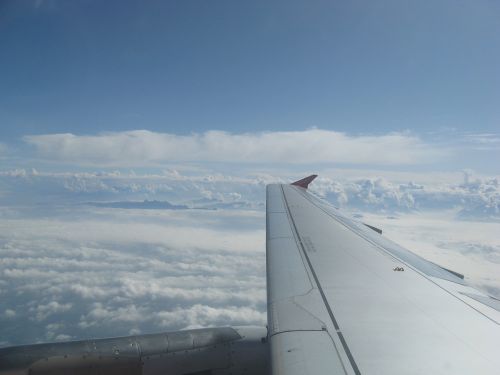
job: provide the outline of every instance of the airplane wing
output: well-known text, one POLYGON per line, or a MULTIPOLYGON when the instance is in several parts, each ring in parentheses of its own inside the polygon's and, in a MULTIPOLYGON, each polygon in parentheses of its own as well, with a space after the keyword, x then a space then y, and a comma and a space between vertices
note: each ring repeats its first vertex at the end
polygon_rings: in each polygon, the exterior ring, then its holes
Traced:
POLYGON ((375 228, 355 222, 309 192, 306 188, 315 175, 290 185, 276 184, 267 186, 267 272, 268 294, 268 332, 270 344, 270 359, 273 375, 318 374, 500 374, 500 302, 467 285, 460 274, 431 263, 388 240, 375 228))

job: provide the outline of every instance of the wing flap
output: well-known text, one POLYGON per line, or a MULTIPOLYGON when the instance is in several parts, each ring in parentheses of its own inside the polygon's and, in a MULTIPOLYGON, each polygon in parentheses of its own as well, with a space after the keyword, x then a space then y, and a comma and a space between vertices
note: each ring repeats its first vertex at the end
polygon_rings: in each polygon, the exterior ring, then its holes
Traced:
POLYGON ((268 329, 271 346, 271 356, 275 357, 273 373, 288 374, 323 374, 326 369, 341 369, 342 373, 356 373, 351 368, 346 372, 344 363, 349 363, 349 358, 336 331, 333 336, 328 333, 326 324, 329 320, 329 315, 313 274, 301 249, 303 245, 290 223, 290 218, 284 202, 281 187, 277 185, 269 185, 267 191, 267 269, 268 291, 268 329))
POLYGON ((277 238, 268 240, 268 257, 267 261, 270 272, 268 273, 269 297, 269 302, 275 302, 281 300, 308 293, 313 287, 305 268, 294 239, 289 237, 287 238, 277 238))
POLYGON ((347 372, 339 358, 338 354, 329 334, 324 330, 319 332, 286 332, 276 336, 271 342, 271 351, 273 354, 272 373, 276 375, 293 375, 316 374, 346 374, 347 372))

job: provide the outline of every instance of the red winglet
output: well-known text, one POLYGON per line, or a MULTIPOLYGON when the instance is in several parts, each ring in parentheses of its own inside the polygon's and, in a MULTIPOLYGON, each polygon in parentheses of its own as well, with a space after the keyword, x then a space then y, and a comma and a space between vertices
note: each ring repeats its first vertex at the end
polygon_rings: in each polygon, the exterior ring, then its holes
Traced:
POLYGON ((301 187, 307 189, 309 184, 318 176, 314 174, 297 181, 294 182, 290 185, 293 185, 301 187))

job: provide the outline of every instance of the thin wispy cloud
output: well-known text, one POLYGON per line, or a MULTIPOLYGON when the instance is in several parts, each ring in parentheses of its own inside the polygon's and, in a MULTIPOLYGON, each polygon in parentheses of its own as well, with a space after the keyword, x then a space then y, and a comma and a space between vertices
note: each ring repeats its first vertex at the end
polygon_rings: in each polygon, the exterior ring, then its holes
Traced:
POLYGON ((4 143, 0 142, 0 157, 4 156, 6 155, 8 150, 8 146, 4 143))
POLYGON ((442 160, 449 156, 449 150, 437 147, 425 142, 416 136, 403 133, 391 133, 383 135, 350 135, 340 132, 312 128, 308 130, 299 131, 247 133, 238 134, 219 131, 208 131, 200 134, 180 135, 142 130, 108 133, 86 136, 70 134, 53 134, 24 136, 24 140, 35 148, 40 157, 51 160, 81 164, 116 166, 139 166, 156 165, 165 162, 195 161, 200 162, 265 163, 335 163, 381 165, 398 165, 427 163, 438 160, 442 160))
POLYGON ((493 150, 498 151, 500 147, 500 134, 494 133, 471 133, 463 135, 464 142, 472 144, 475 149, 488 151, 493 150))

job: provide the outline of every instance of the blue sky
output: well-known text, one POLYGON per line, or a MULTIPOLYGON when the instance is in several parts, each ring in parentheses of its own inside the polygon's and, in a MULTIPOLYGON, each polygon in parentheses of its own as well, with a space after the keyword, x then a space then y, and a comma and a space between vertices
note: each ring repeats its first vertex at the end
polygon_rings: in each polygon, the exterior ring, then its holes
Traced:
POLYGON ((289 1, 104 1, 87 0, 81 1, 2 1, 0 21, 1 69, 0 111, 1 137, 4 142, 15 142, 25 135, 55 133, 94 134, 98 132, 142 129, 179 134, 217 129, 238 133, 255 131, 302 130, 312 126, 355 134, 373 134, 409 130, 426 137, 431 132, 454 129, 459 132, 488 133, 498 131, 500 118, 500 22, 500 4, 492 1, 289 1))

